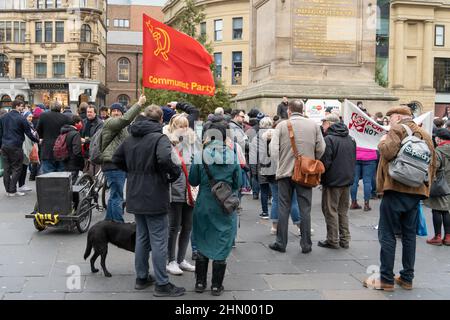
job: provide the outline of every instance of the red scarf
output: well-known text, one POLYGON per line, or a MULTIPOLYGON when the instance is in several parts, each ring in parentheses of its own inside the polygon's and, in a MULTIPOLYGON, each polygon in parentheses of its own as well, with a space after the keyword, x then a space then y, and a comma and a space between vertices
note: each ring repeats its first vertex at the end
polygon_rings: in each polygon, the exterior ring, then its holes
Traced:
POLYGON ((438 145, 439 146, 441 146, 445 145, 450 144, 450 140, 445 140, 441 141, 438 145))
POLYGON ((179 150, 175 147, 175 151, 176 150, 178 155, 181 162, 182 169, 185 175, 186 179, 186 185, 188 198, 188 202, 191 204, 195 203, 194 202, 191 190, 191 187, 188 180, 188 175, 187 168, 182 155, 179 150))

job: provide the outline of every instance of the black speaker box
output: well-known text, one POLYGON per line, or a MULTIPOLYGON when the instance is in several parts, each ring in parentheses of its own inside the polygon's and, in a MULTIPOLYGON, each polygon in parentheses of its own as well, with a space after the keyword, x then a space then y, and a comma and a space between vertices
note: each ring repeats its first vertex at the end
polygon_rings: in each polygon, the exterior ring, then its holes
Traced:
POLYGON ((54 172, 41 175, 36 177, 36 186, 38 202, 38 213, 49 214, 69 215, 72 211, 72 189, 71 172, 54 172))

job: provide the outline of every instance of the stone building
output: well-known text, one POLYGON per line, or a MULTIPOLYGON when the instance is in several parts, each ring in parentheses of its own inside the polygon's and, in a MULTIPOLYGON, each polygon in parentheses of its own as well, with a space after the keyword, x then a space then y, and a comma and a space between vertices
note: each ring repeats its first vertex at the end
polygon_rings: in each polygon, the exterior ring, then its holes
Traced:
POLYGON ((135 5, 131 0, 117 0, 108 5, 107 26, 108 26, 107 65, 107 85, 110 90, 106 101, 108 106, 115 102, 119 102, 125 105, 129 105, 138 99, 141 88, 142 74, 142 47, 143 43, 142 28, 143 21, 142 18, 144 13, 159 21, 163 21, 163 15, 160 6, 135 5))
POLYGON ((450 107, 450 43, 446 34, 450 28, 450 0, 442 0, 420 1, 416 0, 402 1, 395 0, 391 2, 390 25, 389 86, 399 98, 401 103, 415 103, 420 110, 425 111, 435 110, 437 116, 442 116, 447 106, 450 107))
POLYGON ((105 98, 107 91, 105 84, 106 60, 106 0, 0 0, 0 107, 10 105, 10 101, 19 98, 31 103, 40 103, 47 105, 52 101, 58 100, 65 106, 70 105, 74 110, 81 101, 89 101, 100 105, 105 103, 105 98))
MULTIPOLYGON (((249 37, 250 39, 249 26, 250 23, 249 16, 250 5, 248 0, 233 0, 229 1, 219 0, 200 0, 195 2, 200 6, 204 6, 204 12, 206 16, 205 21, 200 24, 199 31, 201 34, 206 35, 207 42, 212 43, 214 59, 216 65, 215 76, 222 79, 226 87, 231 94, 235 95, 245 89, 249 82, 249 69, 250 65, 249 48, 249 37)), ((178 16, 182 13, 184 6, 184 0, 171 0, 166 3, 162 10, 164 14, 164 22, 169 25, 173 25, 176 21, 178 16)))

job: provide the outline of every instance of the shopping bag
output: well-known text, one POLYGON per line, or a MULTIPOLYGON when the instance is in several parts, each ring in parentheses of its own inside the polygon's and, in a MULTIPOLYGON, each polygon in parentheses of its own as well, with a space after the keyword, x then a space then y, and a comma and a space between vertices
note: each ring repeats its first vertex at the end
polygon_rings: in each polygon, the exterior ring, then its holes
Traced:
POLYGON ((30 153, 29 158, 31 163, 39 163, 39 159, 38 146, 37 144, 34 144, 31 152, 30 153))
POLYGON ((423 212, 422 204, 420 201, 418 208, 418 216, 417 235, 420 236, 427 236, 427 228, 425 216, 423 212))

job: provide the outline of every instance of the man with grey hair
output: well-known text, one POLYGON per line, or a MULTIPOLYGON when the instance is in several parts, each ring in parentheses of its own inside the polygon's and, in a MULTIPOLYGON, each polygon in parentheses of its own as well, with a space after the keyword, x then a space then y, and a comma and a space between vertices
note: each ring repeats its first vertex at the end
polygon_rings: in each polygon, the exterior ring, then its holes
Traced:
POLYGON ((325 172, 322 178, 322 211, 325 218, 327 229, 327 236, 326 240, 317 242, 320 247, 335 249, 349 247, 350 235, 348 217, 350 187, 353 183, 356 161, 356 143, 354 139, 349 136, 349 131, 346 125, 340 122, 339 117, 331 113, 323 119, 323 128, 327 134, 324 140, 326 145, 325 153, 321 159, 325 167, 325 172))
POLYGON ((221 107, 219 107, 215 109, 214 114, 214 115, 223 116, 224 116, 224 109, 221 107))
POLYGON ((156 281, 156 285, 154 295, 159 296, 176 297, 184 294, 185 290, 170 283, 166 268, 168 245, 168 215, 170 195, 169 183, 176 181, 180 175, 181 171, 180 167, 172 161, 172 146, 168 137, 162 133, 163 112, 159 106, 151 105, 145 109, 143 117, 133 123, 130 128, 131 136, 127 137, 114 154, 112 160, 117 167, 127 173, 127 211, 135 215, 136 227, 135 267, 137 275, 135 289, 140 290, 145 289, 155 281, 149 274, 149 266, 148 262, 150 250, 152 251, 152 260, 156 281))
POLYGON ((36 128, 39 136, 41 139, 41 151, 42 171, 43 173, 58 172, 64 171, 64 163, 61 161, 56 161, 53 154, 53 147, 62 127, 67 124, 71 125, 71 119, 67 116, 61 113, 61 104, 57 101, 53 101, 50 105, 51 112, 42 113, 36 128))
POLYGON ((279 219, 277 229, 277 238, 275 243, 269 245, 270 249, 281 252, 285 252, 288 240, 288 219, 291 209, 292 192, 296 189, 298 202, 301 213, 301 221, 300 225, 301 233, 301 238, 300 245, 302 249, 302 253, 308 253, 312 251, 311 232, 311 219, 310 215, 311 211, 312 188, 303 186, 292 181, 295 162, 295 157, 292 148, 288 125, 291 122, 294 134, 294 141, 300 155, 313 159, 320 159, 325 151, 325 143, 319 126, 312 120, 308 119, 303 116, 303 102, 299 100, 293 100, 288 103, 288 120, 280 122, 276 128, 270 144, 271 155, 278 163, 276 175, 279 191, 279 219))

